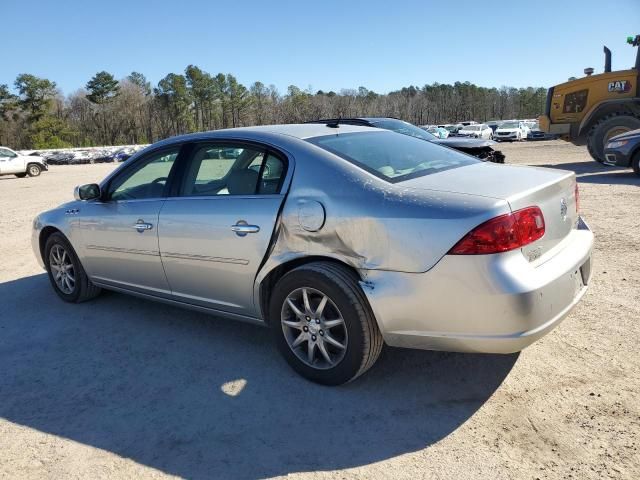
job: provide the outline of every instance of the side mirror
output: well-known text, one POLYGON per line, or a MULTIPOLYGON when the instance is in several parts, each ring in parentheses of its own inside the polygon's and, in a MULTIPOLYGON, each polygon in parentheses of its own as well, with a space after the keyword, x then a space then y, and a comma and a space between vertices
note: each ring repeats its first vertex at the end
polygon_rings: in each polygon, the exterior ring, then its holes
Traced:
POLYGON ((85 184, 87 185, 76 186, 74 190, 74 198, 77 200, 83 200, 83 201, 95 199, 101 196, 100 188, 98 184, 85 184))

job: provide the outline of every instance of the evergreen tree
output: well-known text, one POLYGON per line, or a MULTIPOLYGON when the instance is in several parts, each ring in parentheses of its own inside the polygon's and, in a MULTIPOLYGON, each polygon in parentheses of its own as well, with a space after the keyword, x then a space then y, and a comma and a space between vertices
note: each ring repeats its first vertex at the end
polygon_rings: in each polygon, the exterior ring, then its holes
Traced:
POLYGON ((152 93, 151 84, 142 73, 134 71, 127 78, 128 81, 139 88, 141 93, 146 96, 148 96, 152 93))
POLYGON ((111 74, 105 71, 100 71, 85 85, 88 92, 87 99, 93 103, 99 104, 103 104, 107 102, 118 94, 119 87, 118 82, 111 74))
POLYGON ((52 101, 56 94, 56 84, 46 79, 40 78, 30 74, 19 74, 14 84, 19 93, 18 105, 28 114, 30 122, 35 122, 47 114, 51 106, 52 101))

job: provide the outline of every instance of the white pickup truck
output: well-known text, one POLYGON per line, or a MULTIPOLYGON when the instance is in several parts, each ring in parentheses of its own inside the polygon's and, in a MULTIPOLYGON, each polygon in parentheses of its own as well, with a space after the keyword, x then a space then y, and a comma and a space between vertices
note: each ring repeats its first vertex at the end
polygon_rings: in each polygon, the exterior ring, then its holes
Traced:
POLYGON ((48 170, 48 166, 46 161, 43 157, 29 155, 29 156, 19 154, 9 148, 0 146, 0 175, 14 175, 20 178, 28 176, 33 177, 39 176, 42 171, 48 170))

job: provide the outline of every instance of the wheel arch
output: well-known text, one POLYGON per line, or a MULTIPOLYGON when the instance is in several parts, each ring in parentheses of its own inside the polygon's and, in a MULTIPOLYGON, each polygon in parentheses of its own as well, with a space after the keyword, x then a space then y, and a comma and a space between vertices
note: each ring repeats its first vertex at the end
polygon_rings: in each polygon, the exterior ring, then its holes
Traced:
POLYGON ((616 99, 603 101, 593 106, 587 113, 580 124, 578 132, 579 136, 586 136, 591 128, 600 120, 610 115, 626 115, 633 116, 640 119, 640 98, 629 98, 625 99, 616 99))
POLYGON ((68 239, 61 230, 54 226, 44 226, 41 231, 39 235, 39 247, 41 259, 46 263, 44 253, 45 246, 48 239, 51 235, 55 233, 59 233, 68 239))
POLYGON ((26 169, 27 169, 32 165, 38 166, 41 169, 39 170, 44 170, 44 166, 41 162, 35 161, 28 161, 26 164, 26 169))
POLYGON ((328 256, 314 255, 312 256, 296 257, 276 266, 267 273, 265 277, 261 280, 258 290, 259 298, 259 307, 264 321, 268 326, 269 322, 269 303, 271 296, 271 292, 279 280, 292 270, 301 266, 319 262, 330 263, 341 267, 348 271, 356 282, 362 281, 362 277, 357 269, 350 265, 338 259, 328 256))

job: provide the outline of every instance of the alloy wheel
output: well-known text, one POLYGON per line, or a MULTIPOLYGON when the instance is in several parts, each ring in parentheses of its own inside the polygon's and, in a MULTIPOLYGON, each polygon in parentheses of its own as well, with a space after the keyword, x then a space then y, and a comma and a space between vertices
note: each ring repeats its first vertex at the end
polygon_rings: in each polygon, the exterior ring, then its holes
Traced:
POLYGON ((50 249, 49 262, 53 278, 58 289, 65 294, 69 295, 73 293, 75 289, 75 272, 71 258, 68 252, 60 244, 56 244, 50 249))
POLYGON ((316 289, 306 287, 302 287, 291 292, 286 298, 281 310, 281 325, 287 344, 294 354, 305 364, 316 369, 327 369, 335 367, 344 357, 347 349, 348 341, 347 329, 343 316, 333 301, 325 294, 316 289))
POLYGON ((36 166, 33 165, 29 167, 29 174, 32 176, 37 176, 40 172, 39 168, 36 166))

